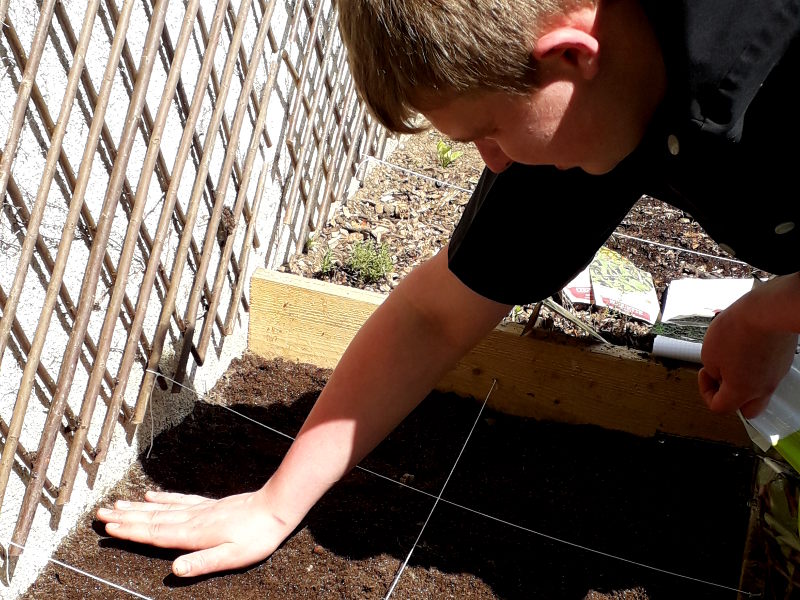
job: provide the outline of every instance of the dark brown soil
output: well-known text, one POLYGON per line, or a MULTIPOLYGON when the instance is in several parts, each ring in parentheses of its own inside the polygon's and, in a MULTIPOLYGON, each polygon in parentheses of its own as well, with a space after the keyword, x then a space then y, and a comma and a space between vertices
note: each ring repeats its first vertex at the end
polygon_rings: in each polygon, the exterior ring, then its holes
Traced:
MULTIPOLYGON (((446 490, 412 556, 392 598, 425 599, 565 598, 616 599, 736 598, 736 592, 689 579, 694 578, 734 588, 738 586, 751 492, 753 455, 726 446, 670 437, 644 439, 594 428, 545 423, 488 412, 483 413, 446 490), (686 576, 680 577, 608 557, 614 555, 686 576)), ((382 599, 433 506, 433 497, 355 469, 328 493, 291 537, 267 560, 247 570, 186 581, 170 576, 170 562, 177 554, 106 538, 87 516, 54 555, 57 559, 152 598, 382 599)), ((149 458, 143 457, 103 503, 140 497, 148 486, 215 497, 255 489, 269 477, 288 447, 288 440, 220 407, 222 403, 257 421, 294 436, 326 380, 327 371, 280 361, 267 362, 249 355, 234 362, 220 383, 183 423, 156 438, 149 458)), ((478 402, 434 393, 364 461, 362 466, 435 496, 439 491, 480 409, 478 402)), ((25 598, 122 598, 128 595, 53 564, 43 572, 25 598)))

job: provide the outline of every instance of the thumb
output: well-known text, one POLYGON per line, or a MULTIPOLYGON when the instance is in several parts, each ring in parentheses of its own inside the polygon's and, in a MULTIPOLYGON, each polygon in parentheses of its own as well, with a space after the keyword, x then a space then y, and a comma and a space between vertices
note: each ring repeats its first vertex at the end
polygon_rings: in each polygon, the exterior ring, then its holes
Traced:
POLYGON ((718 379, 712 376, 707 368, 703 367, 698 373, 698 385, 701 396, 709 408, 712 408, 714 403, 714 399, 720 388, 720 383, 718 379))
POLYGON ((217 546, 181 556, 173 562, 172 571, 177 577, 195 577, 218 571, 234 569, 243 566, 241 553, 235 552, 235 544, 228 542, 217 546))

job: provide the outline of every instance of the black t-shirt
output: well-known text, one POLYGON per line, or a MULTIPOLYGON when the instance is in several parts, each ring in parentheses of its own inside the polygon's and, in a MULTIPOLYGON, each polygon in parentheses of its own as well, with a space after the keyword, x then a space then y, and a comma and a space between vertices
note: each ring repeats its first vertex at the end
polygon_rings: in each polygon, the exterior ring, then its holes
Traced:
POLYGON ((499 175, 485 170, 449 244, 449 268, 464 284, 485 297, 508 304, 535 302, 559 290, 590 262, 595 253, 642 195, 652 195, 690 213, 718 243, 749 264, 777 275, 800 270, 800 100, 796 90, 800 76, 800 0, 753 0, 746 2, 689 0, 685 3, 656 1, 644 4, 660 42, 668 75, 668 92, 639 147, 607 175, 594 176, 577 169, 561 171, 553 167, 514 165, 499 175))

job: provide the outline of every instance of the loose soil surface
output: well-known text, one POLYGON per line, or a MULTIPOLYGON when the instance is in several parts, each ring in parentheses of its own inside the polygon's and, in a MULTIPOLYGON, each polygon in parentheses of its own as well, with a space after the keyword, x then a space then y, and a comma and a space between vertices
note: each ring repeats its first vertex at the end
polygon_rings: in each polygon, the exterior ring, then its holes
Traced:
MULTIPOLYGON (((392 597, 400 599, 615 599, 736 598, 736 592, 689 578, 735 588, 738 584, 751 492, 752 456, 724 446, 670 437, 645 439, 595 428, 537 422, 484 410, 440 501, 422 535, 392 597)), ((383 599, 398 569, 412 547, 480 410, 479 402, 433 393, 361 464, 372 472, 353 470, 325 496, 296 531, 269 559, 247 570, 184 581, 170 575, 170 562, 178 554, 107 538, 87 515, 55 554, 55 558, 151 598, 383 599)), ((145 455, 102 504, 121 498, 138 498, 150 487, 216 497, 251 490, 263 484, 279 463, 289 444, 288 440, 224 409, 223 405, 287 435, 295 435, 330 373, 316 368, 247 356, 236 360, 218 385, 182 424, 156 437, 149 459, 145 455)), ((123 593, 53 564, 44 571, 25 597, 76 599, 129 597, 123 593)))

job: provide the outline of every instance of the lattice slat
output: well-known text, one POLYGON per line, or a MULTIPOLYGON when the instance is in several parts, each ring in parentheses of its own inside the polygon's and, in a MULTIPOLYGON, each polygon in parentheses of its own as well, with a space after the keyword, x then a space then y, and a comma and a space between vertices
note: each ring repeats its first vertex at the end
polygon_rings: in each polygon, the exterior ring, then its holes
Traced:
POLYGON ((249 310, 245 289, 255 258, 263 262, 304 246, 305 238, 325 221, 331 206, 340 201, 367 153, 379 152, 386 138, 357 98, 336 24, 337 16, 332 0, 297 0, 289 5, 272 0, 183 0, 95 0, 70 4, 57 1, 0 0, 0 83, 12 92, 0 101, 6 137, 0 158, 0 242, 12 258, 0 265, 0 384, 13 387, 8 401, 0 394, 0 508, 4 516, 19 511, 4 565, 12 575, 41 506, 57 524, 62 506, 78 495, 81 468, 87 471, 90 486, 100 464, 111 457, 112 442, 123 424, 141 424, 166 351, 179 357, 170 378, 183 382, 191 357, 202 366, 215 339, 232 335, 241 310, 249 310), (265 205, 269 206, 271 234, 267 249, 258 235, 265 205), (138 363, 143 372, 138 389, 127 389, 138 363), (80 11, 81 29, 76 34, 69 16, 80 11), (33 393, 47 411, 34 417, 33 393), (150 83, 156 68, 163 78, 156 91, 150 83), (180 30, 173 42, 168 23, 180 30), (94 67, 102 71, 102 78, 91 78, 94 67), (147 105, 148 92, 159 106, 147 105), (225 63, 218 73, 214 57, 225 63), (49 82, 53 67, 62 70, 49 82), (32 164, 37 171, 17 171, 32 164), (103 41, 103 55, 94 49, 103 41))

